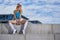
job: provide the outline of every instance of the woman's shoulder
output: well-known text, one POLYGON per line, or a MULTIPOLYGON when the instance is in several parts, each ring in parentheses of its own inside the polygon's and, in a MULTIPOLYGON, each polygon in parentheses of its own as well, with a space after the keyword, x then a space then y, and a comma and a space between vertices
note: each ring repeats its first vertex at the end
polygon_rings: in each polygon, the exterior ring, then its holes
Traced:
POLYGON ((14 10, 14 13, 16 13, 16 10, 14 10))

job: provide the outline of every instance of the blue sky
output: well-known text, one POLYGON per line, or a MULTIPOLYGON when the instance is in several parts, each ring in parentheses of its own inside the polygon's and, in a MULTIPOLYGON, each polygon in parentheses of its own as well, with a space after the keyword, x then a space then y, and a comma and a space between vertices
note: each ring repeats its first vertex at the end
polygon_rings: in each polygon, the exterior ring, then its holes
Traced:
POLYGON ((23 11, 23 15, 27 17, 31 20, 38 20, 42 22, 44 24, 60 24, 60 0, 0 0, 0 14, 13 14, 13 12, 15 9, 17 3, 20 3, 22 6, 23 11), (4 10, 3 11, 3 9, 4 9, 4 10))

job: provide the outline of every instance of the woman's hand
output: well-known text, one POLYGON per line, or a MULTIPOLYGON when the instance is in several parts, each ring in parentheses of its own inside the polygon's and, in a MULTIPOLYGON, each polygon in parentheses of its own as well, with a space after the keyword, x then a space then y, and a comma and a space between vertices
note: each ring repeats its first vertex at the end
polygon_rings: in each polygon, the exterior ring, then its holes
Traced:
POLYGON ((25 24, 26 20, 22 20, 16 19, 16 21, 18 25, 22 25, 25 24))
POLYGON ((21 21, 18 19, 16 19, 17 24, 20 25, 21 25, 21 21))

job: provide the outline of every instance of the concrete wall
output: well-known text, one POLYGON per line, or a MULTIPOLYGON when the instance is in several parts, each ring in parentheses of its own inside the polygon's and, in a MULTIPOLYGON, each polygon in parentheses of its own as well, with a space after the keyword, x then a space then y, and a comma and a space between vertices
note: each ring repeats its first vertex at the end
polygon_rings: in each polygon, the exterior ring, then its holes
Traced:
POLYGON ((60 24, 54 24, 53 27, 53 32, 56 33, 60 33, 60 24))
POLYGON ((16 34, 14 35, 10 34, 12 35, 8 34, 0 34, 0 40, 24 40, 24 35, 18 35, 16 34))
MULTIPOLYGON (((60 28, 60 24, 35 24, 29 23, 26 29, 26 34, 25 35, 21 34, 16 33, 18 34, 6 34, 8 33, 7 29, 8 28, 0 25, 0 31, 3 31, 1 32, 0 33, 4 33, 2 34, 0 34, 0 40, 60 40, 60 30, 59 32, 60 28)), ((16 28, 19 30, 19 27, 16 28)), ((17 26, 19 25, 14 25, 17 26)))
POLYGON ((1 23, 0 25, 0 35, 1 33, 1 23))
POLYGON ((31 22, 29 26, 28 26, 26 31, 29 33, 38 34, 43 34, 41 33, 45 34, 48 33, 52 33, 51 24, 33 24, 31 22))

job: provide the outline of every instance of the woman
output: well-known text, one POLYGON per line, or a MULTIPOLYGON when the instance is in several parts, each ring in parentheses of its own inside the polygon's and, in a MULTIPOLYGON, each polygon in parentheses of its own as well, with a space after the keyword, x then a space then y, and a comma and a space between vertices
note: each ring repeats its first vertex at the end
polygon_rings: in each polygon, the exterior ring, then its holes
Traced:
MULTIPOLYGON (((14 28, 13 24, 17 24, 17 25, 23 25, 21 26, 21 29, 19 33, 23 33, 23 30, 22 29, 24 29, 24 27, 22 27, 22 26, 24 26, 24 24, 27 24, 26 20, 23 20, 21 19, 21 15, 22 15, 22 6, 20 4, 17 4, 16 10, 14 11, 14 20, 11 20, 9 21, 9 24, 12 30, 13 30, 13 34, 15 34, 17 30, 14 28), (26 23, 25 22, 26 22, 26 23)), ((25 26, 25 27, 27 27, 25 26)))

